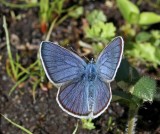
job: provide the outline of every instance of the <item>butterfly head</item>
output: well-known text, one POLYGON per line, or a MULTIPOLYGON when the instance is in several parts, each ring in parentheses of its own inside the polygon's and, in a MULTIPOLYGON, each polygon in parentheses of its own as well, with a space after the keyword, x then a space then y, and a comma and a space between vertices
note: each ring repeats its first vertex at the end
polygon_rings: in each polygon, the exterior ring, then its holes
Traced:
POLYGON ((95 63, 94 59, 93 57, 90 61, 91 64, 95 63))

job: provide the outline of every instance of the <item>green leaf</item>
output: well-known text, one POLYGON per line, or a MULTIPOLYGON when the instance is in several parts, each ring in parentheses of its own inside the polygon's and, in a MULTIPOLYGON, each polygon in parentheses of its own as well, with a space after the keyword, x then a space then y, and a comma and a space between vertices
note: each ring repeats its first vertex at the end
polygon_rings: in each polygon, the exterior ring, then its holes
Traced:
POLYGON ((160 56, 160 54, 157 53, 159 53, 159 47, 157 47, 148 42, 149 43, 145 42, 147 43, 136 43, 134 44, 134 48, 131 50, 125 51, 126 54, 132 57, 134 57, 143 61, 147 64, 147 62, 152 63, 155 68, 158 66, 156 65, 160 65, 159 55, 158 57, 159 54, 160 56))
POLYGON ((112 24, 114 23, 106 23, 103 28, 105 29, 102 30, 101 37, 109 39, 107 38, 111 38, 115 36, 116 27, 112 24), (107 32, 106 33, 106 31, 107 31, 107 32))
POLYGON ((41 21, 43 22, 47 22, 49 18, 48 19, 49 15, 48 17, 49 13, 48 15, 49 11, 49 0, 40 0, 40 13, 41 21))
POLYGON ((160 62, 160 49, 156 49, 155 54, 155 56, 157 57, 157 61, 159 59, 160 62))
MULTIPOLYGON (((100 42, 96 43, 92 43, 93 53, 94 55, 98 56, 99 53, 104 49, 104 45, 100 42)), ((107 43, 107 42, 106 41, 106 43, 107 43)))
POLYGON ((90 13, 88 14, 86 18, 87 18, 87 22, 88 21, 90 25, 92 25, 100 21, 102 22, 106 22, 107 21, 107 17, 105 15, 101 10, 95 10, 97 9, 94 10, 90 13))
POLYGON ((154 100, 159 101, 160 101, 160 87, 157 87, 156 93, 154 97, 154 100))
POLYGON ((133 94, 134 95, 139 98, 143 100, 144 101, 153 101, 156 91, 156 84, 155 80, 152 79, 148 77, 145 76, 143 77, 135 84, 133 94))
POLYGON ((82 6, 77 7, 75 10, 74 9, 71 13, 70 11, 68 15, 76 19, 78 18, 83 14, 84 10, 82 6))
POLYGON ((92 119, 81 119, 82 123, 82 127, 85 129, 86 129, 90 130, 95 129, 94 122, 93 124, 92 119))
POLYGON ((121 63, 116 75, 115 79, 117 82, 122 81, 128 82, 129 76, 129 67, 130 67, 129 63, 126 59, 122 59, 121 63))
POLYGON ((117 0, 117 5, 121 13, 125 19, 126 20, 130 23, 134 24, 138 23, 140 12, 139 14, 139 10, 137 6, 128 0, 117 0))
MULTIPOLYGON (((51 5, 49 9, 50 9, 51 13, 54 12, 56 12, 59 16, 63 11, 63 7, 65 0, 55 0, 50 3, 51 5)), ((44 4, 45 4, 45 3, 44 2, 44 4)))
POLYGON ((160 39, 160 30, 152 30, 151 32, 152 36, 156 39, 160 39))
POLYGON ((133 25, 129 23, 126 23, 120 27, 120 31, 123 31, 124 34, 127 35, 128 38, 128 36, 131 37, 129 36, 134 37, 135 36, 137 31, 135 30, 137 29, 133 28, 133 25))
POLYGON ((112 93, 113 93, 113 97, 112 102, 122 99, 128 101, 126 102, 130 102, 132 97, 132 95, 123 91, 117 90, 113 90, 112 93))
POLYGON ((149 25, 153 24, 158 23, 160 22, 160 15, 157 14, 153 12, 142 12, 140 15, 139 24, 142 25, 149 25))
POLYGON ((139 74, 136 69, 131 66, 130 66, 129 62, 125 59, 124 58, 121 62, 120 66, 116 75, 115 79, 118 83, 118 84, 122 89, 126 90, 126 89, 129 85, 130 87, 132 83, 133 84, 138 81, 139 77, 139 74), (126 83, 128 84, 125 84, 126 83))
POLYGON ((116 30, 115 25, 114 27, 113 23, 105 23, 100 21, 96 23, 90 27, 89 27, 85 29, 86 37, 89 38, 90 38, 96 41, 102 41, 102 42, 107 40, 115 36, 115 32, 116 30))
POLYGON ((136 38, 136 42, 145 42, 149 40, 150 40, 151 36, 152 37, 150 33, 146 32, 141 32, 137 34, 136 38))

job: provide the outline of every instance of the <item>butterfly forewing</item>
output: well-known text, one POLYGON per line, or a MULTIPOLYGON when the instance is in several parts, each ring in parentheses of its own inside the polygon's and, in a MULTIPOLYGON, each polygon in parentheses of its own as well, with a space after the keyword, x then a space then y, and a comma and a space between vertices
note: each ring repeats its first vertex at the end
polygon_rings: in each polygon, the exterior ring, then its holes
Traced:
POLYGON ((114 78, 120 63, 122 57, 123 49, 123 39, 121 37, 117 37, 111 42, 110 42, 108 46, 102 51, 97 60, 96 64, 97 68, 97 72, 100 77, 104 80, 108 82, 111 82, 114 78))
POLYGON ((84 69, 86 65, 86 63, 79 57, 75 54, 64 48, 63 48, 56 44, 51 42, 47 42, 45 41, 41 43, 41 45, 40 54, 43 66, 48 78, 55 84, 64 83, 66 82, 74 79, 80 77, 80 74, 83 73, 84 69))

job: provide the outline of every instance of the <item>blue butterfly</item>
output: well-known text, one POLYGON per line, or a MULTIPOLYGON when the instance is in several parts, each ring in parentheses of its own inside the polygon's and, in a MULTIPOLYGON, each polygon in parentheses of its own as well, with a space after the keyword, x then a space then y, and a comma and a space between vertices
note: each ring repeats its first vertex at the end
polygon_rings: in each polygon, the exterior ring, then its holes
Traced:
POLYGON ((93 58, 88 64, 76 54, 62 47, 57 44, 47 41, 43 41, 40 46, 40 56, 42 63, 43 67, 48 78, 56 87, 58 87, 57 101, 62 110, 75 117, 80 118, 95 118, 101 115, 108 107, 110 103, 112 96, 110 82, 114 80, 116 73, 121 61, 123 52, 123 47, 124 45, 122 37, 117 37, 112 41, 110 42, 108 46, 104 48, 104 49, 99 56, 95 63, 93 58))

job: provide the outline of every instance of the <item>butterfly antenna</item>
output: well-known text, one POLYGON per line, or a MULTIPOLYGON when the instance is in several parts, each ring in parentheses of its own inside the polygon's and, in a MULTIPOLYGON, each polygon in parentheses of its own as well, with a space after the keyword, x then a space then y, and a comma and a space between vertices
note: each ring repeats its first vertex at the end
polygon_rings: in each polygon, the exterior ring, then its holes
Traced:
POLYGON ((75 50, 71 47, 70 46, 70 50, 79 55, 76 50, 75 50))
POLYGON ((87 62, 91 61, 85 56, 83 56, 86 60, 87 62))
MULTIPOLYGON (((71 51, 72 51, 78 55, 80 56, 81 54, 76 51, 71 47, 70 46, 71 51)), ((89 59, 85 56, 83 54, 82 58, 83 56, 85 60, 86 58, 86 62, 87 60, 89 63, 89 59)))

